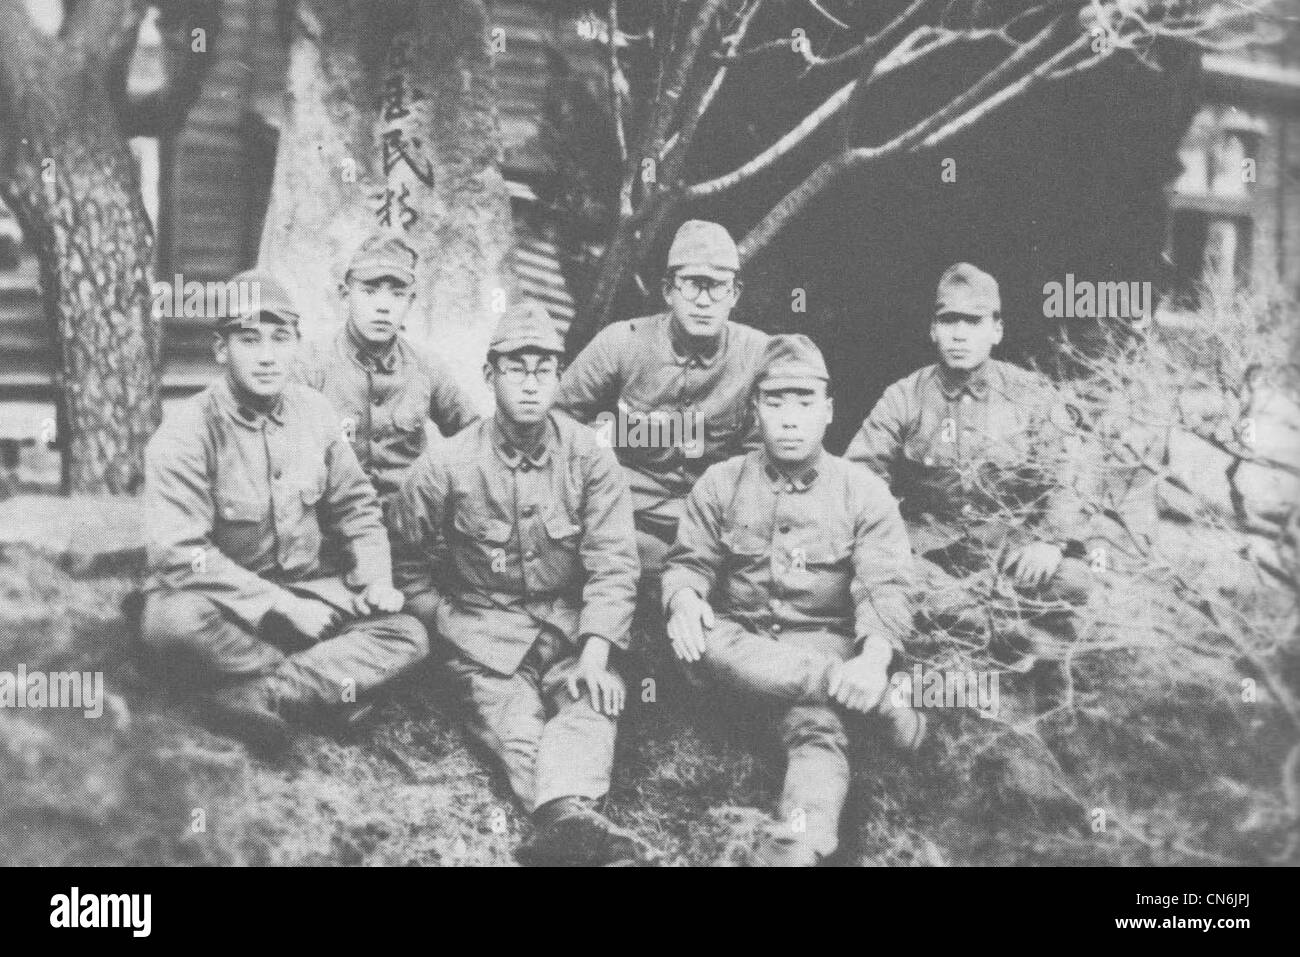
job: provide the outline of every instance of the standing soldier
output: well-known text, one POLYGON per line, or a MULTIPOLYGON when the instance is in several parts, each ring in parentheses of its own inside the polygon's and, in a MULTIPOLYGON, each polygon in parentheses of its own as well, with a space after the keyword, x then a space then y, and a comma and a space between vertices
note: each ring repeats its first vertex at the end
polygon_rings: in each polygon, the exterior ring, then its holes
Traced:
POLYGON ((342 434, 329 403, 315 391, 287 382, 288 369, 299 345, 298 316, 285 289, 271 277, 247 272, 234 281, 253 291, 252 306, 219 319, 214 349, 227 374, 175 411, 155 434, 147 448, 144 505, 150 573, 142 622, 142 643, 168 680, 204 678, 221 684, 209 700, 220 727, 274 751, 289 742, 292 720, 359 713, 375 690, 425 656, 429 644, 423 627, 411 616, 400 614, 404 597, 393 587, 388 544, 375 496, 342 434), (344 569, 322 563, 322 540, 329 535, 344 541, 350 562, 344 569))
POLYGON ((398 578, 413 610, 442 638, 446 672, 465 709, 468 732, 503 764, 513 792, 534 817, 535 833, 518 854, 525 863, 601 864, 646 857, 647 847, 634 835, 613 825, 595 806, 609 791, 618 719, 625 702, 625 684, 610 665, 611 650, 627 648, 638 574, 630 495, 612 452, 600 445, 592 431, 552 411, 564 342, 543 306, 530 302, 506 313, 493 336, 483 374, 496 397, 496 414, 460 432, 438 456, 427 452, 416 462, 394 503, 398 578))
POLYGON ((932 622, 967 630, 980 630, 994 611, 1000 639, 1031 643, 1041 651, 1060 642, 1052 637, 1070 626, 1070 609, 1086 601, 1092 577, 1087 563, 1065 555, 1075 523, 1070 497, 1051 481, 1053 468, 1060 465, 1069 422, 1051 384, 1039 375, 989 357, 1004 334, 996 279, 971 265, 958 262, 940 277, 930 335, 941 360, 889 386, 845 452, 848 458, 865 464, 892 485, 908 524, 925 600, 920 611, 932 622), (1012 589, 998 588, 1004 576, 1012 589))
POLYGON ((763 447, 710 468, 692 490, 663 579, 664 603, 673 650, 695 676, 768 704, 788 760, 778 819, 763 831, 756 862, 780 866, 813 866, 837 849, 839 822, 850 782, 844 712, 880 712, 889 720, 894 744, 906 749, 918 747, 926 729, 920 713, 892 707, 886 692, 888 665, 910 631, 910 552, 899 508, 882 481, 863 468, 824 451, 822 441, 833 412, 822 354, 806 335, 778 335, 770 339, 758 375, 754 399, 763 447))
POLYGON ((413 304, 417 254, 400 238, 380 233, 368 238, 353 255, 339 290, 345 316, 344 328, 333 341, 307 358, 294 373, 302 382, 324 393, 336 410, 359 461, 385 505, 399 487, 406 470, 422 452, 426 443, 425 425, 430 419, 444 436, 453 435, 479 415, 472 402, 442 362, 414 348, 400 332, 413 304))
POLYGON ((669 250, 662 290, 669 312, 618 322, 599 332, 565 372, 555 404, 584 423, 592 423, 601 413, 617 415, 609 434, 631 486, 642 571, 657 577, 681 516, 687 492, 708 467, 754 446, 749 400, 753 376, 767 339, 766 333, 729 320, 741 290, 737 247, 726 229, 717 223, 693 220, 681 225, 669 250), (670 445, 662 440, 674 430, 679 439, 670 445))

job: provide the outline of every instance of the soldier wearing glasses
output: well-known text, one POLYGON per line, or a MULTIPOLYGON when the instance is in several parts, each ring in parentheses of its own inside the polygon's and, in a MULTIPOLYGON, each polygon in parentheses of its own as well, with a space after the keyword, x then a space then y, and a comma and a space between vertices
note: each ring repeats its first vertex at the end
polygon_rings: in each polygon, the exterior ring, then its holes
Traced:
POLYGON ((396 576, 412 610, 438 637, 444 670, 465 709, 467 731, 502 763, 515 796, 534 815, 535 833, 518 854, 525 863, 603 864, 642 859, 648 850, 632 833, 615 827, 596 807, 609 789, 619 715, 625 703, 625 686, 610 664, 611 650, 627 648, 638 574, 630 495, 613 454, 590 430, 552 412, 564 342, 543 307, 530 302, 506 313, 493 337, 483 373, 496 398, 496 414, 465 429, 435 455, 428 451, 415 463, 394 503, 396 576))
MULTIPOLYGON (((616 323, 601 331, 565 371, 556 400, 557 406, 587 424, 609 411, 632 425, 659 416, 662 421, 680 424, 687 441, 652 446, 613 443, 632 490, 639 551, 644 572, 658 576, 684 510, 685 496, 708 467, 757 445, 749 403, 754 376, 768 337, 763 332, 729 320, 741 290, 737 247, 726 229, 717 223, 693 220, 681 225, 669 250, 662 290, 668 311, 616 323)), ((620 429, 620 434, 635 434, 633 429, 620 429)))

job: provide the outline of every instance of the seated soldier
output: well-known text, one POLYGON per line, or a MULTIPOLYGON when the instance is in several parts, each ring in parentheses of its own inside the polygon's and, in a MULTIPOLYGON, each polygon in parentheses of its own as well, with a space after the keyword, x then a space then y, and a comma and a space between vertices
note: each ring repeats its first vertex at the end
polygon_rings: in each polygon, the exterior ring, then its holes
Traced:
POLYGON ((616 450, 632 492, 644 588, 652 597, 687 496, 696 479, 711 465, 756 446, 748 403, 754 372, 768 336, 764 332, 729 319, 741 292, 737 246, 724 227, 716 223, 691 219, 679 227, 668 253, 661 291, 668 308, 664 313, 618 322, 599 332, 564 373, 555 404, 584 423, 592 423, 602 414, 618 416, 602 431, 616 450))
POLYGON ((564 343, 544 307, 530 302, 505 314, 492 340, 483 374, 496 397, 496 414, 467 427, 436 455, 426 452, 415 464, 394 503, 398 580, 414 610, 439 637, 443 668, 466 712, 467 731, 502 763, 514 794, 533 817, 535 832, 518 853, 524 863, 593 864, 648 860, 654 855, 633 833, 616 827, 596 807, 609 790, 619 715, 625 704, 625 684, 609 663, 612 650, 627 648, 638 574, 630 495, 612 451, 600 446, 591 430, 551 411, 564 343))
POLYGON ((352 256, 339 291, 345 320, 343 329, 330 343, 312 352, 293 370, 296 378, 323 393, 335 408, 358 459, 384 505, 399 488, 404 474, 426 446, 426 423, 432 422, 444 436, 453 435, 479 415, 472 401, 440 360, 415 348, 401 333, 415 300, 417 254, 400 237, 377 233, 365 241, 352 256))
POLYGON ((881 712, 897 747, 915 749, 925 734, 925 721, 918 712, 894 706, 886 693, 888 665, 912 627, 909 600, 911 558, 902 518, 884 483, 867 470, 823 451, 822 441, 833 412, 823 355, 806 335, 778 335, 770 339, 757 375, 754 403, 764 448, 711 467, 692 489, 662 581, 669 636, 676 654, 699 679, 770 705, 775 734, 786 749, 788 759, 778 819, 765 829, 755 859, 761 865, 814 866, 837 850, 840 818, 850 784, 845 717, 850 713, 881 712))
POLYGON ((992 276, 961 262, 948 269, 939 282, 930 333, 941 360, 889 386, 847 449, 846 458, 865 464, 888 482, 899 499, 918 561, 922 615, 932 623, 964 631, 982 631, 993 616, 995 652, 1027 666, 1034 660, 1025 651, 1050 652, 1070 630, 1071 610, 1087 600, 1092 578, 1088 564, 1064 553, 1083 550, 1070 536, 1078 521, 1072 498, 1052 480, 1052 469, 1060 464, 1069 422, 1051 384, 1041 376, 990 357, 1003 335, 999 289, 992 276))
POLYGON ((245 272, 234 281, 255 286, 254 308, 219 319, 214 349, 227 374, 168 416, 147 447, 144 503, 149 571, 141 628, 145 652, 165 679, 218 683, 208 702, 218 726, 272 751, 289 743, 292 719, 359 714, 375 690, 423 658, 429 646, 424 628, 411 616, 400 614, 404 598, 392 585, 389 549, 375 494, 346 441, 328 402, 316 392, 286 381, 299 342, 298 315, 282 285, 269 276, 245 272), (332 568, 322 562, 322 542, 332 535, 346 544, 348 568, 332 568))

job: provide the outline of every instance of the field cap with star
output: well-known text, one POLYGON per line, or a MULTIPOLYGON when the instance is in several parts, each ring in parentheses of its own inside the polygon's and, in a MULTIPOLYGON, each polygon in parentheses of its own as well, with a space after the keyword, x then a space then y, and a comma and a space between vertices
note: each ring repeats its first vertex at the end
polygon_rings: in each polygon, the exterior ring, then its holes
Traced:
POLYGON ((778 334, 770 337, 761 359, 754 387, 760 391, 776 391, 788 389, 814 390, 818 383, 828 384, 829 376, 822 353, 814 342, 805 334, 778 334))
POLYGON ((994 277, 970 264, 962 262, 949 267, 940 278, 937 288, 934 315, 951 314, 1000 317, 1001 304, 998 284, 994 277))
POLYGON ((410 286, 415 280, 415 268, 418 261, 418 254, 398 236, 378 233, 366 239, 353 254, 345 274, 345 279, 355 279, 362 282, 368 282, 383 278, 392 278, 410 286))
POLYGON ((511 307, 499 321, 489 345, 489 354, 502 355, 529 349, 562 355, 564 351, 564 341, 555 323, 543 305, 533 300, 526 300, 511 307))
POLYGON ((215 327, 217 332, 224 332, 239 328, 255 328, 258 323, 265 321, 279 322, 297 327, 301 316, 286 286, 268 273, 257 270, 249 270, 236 275, 229 284, 238 291, 235 295, 228 296, 225 310, 216 317, 215 327))
POLYGON ((739 270, 739 260, 737 246, 728 231, 722 225, 715 222, 700 220, 688 220, 679 227, 669 250, 667 260, 667 270, 671 272, 676 269, 690 267, 692 272, 698 271, 718 279, 725 279, 739 270))

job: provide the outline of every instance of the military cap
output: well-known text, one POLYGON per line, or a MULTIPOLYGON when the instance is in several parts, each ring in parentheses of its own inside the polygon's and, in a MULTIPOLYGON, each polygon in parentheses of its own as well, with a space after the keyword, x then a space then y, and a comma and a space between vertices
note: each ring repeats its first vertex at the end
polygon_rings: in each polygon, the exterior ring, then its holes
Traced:
POLYGON ((234 276, 229 285, 235 289, 235 295, 227 297, 225 307, 215 320, 217 331, 225 332, 238 327, 249 328, 263 321, 275 321, 297 327, 300 317, 298 310, 287 287, 269 273, 257 270, 249 270, 234 276))
POLYGON ((564 353, 564 341, 554 321, 544 307, 534 300, 525 300, 510 308, 500 320, 492 337, 489 347, 489 354, 506 354, 527 349, 559 354, 564 353))
POLYGON ((399 280, 408 285, 415 282, 415 267, 418 261, 418 254, 398 236, 381 233, 376 233, 365 240, 353 254, 344 277, 366 282, 387 277, 399 280))
POLYGON ((729 270, 735 272, 739 270, 739 259, 736 244, 727 230, 718 223, 700 220, 688 220, 679 227, 668 252, 667 267, 669 271, 681 266, 704 267, 729 270))
POLYGON ((829 376, 822 353, 817 346, 808 336, 801 334, 777 334, 769 338, 759 365, 754 388, 763 391, 773 391, 785 389, 814 389, 818 383, 828 384, 829 376))
POLYGON ((998 283, 991 275, 967 263, 957 263, 945 271, 938 283, 934 312, 936 316, 948 313, 976 316, 1000 316, 1001 304, 998 283))

